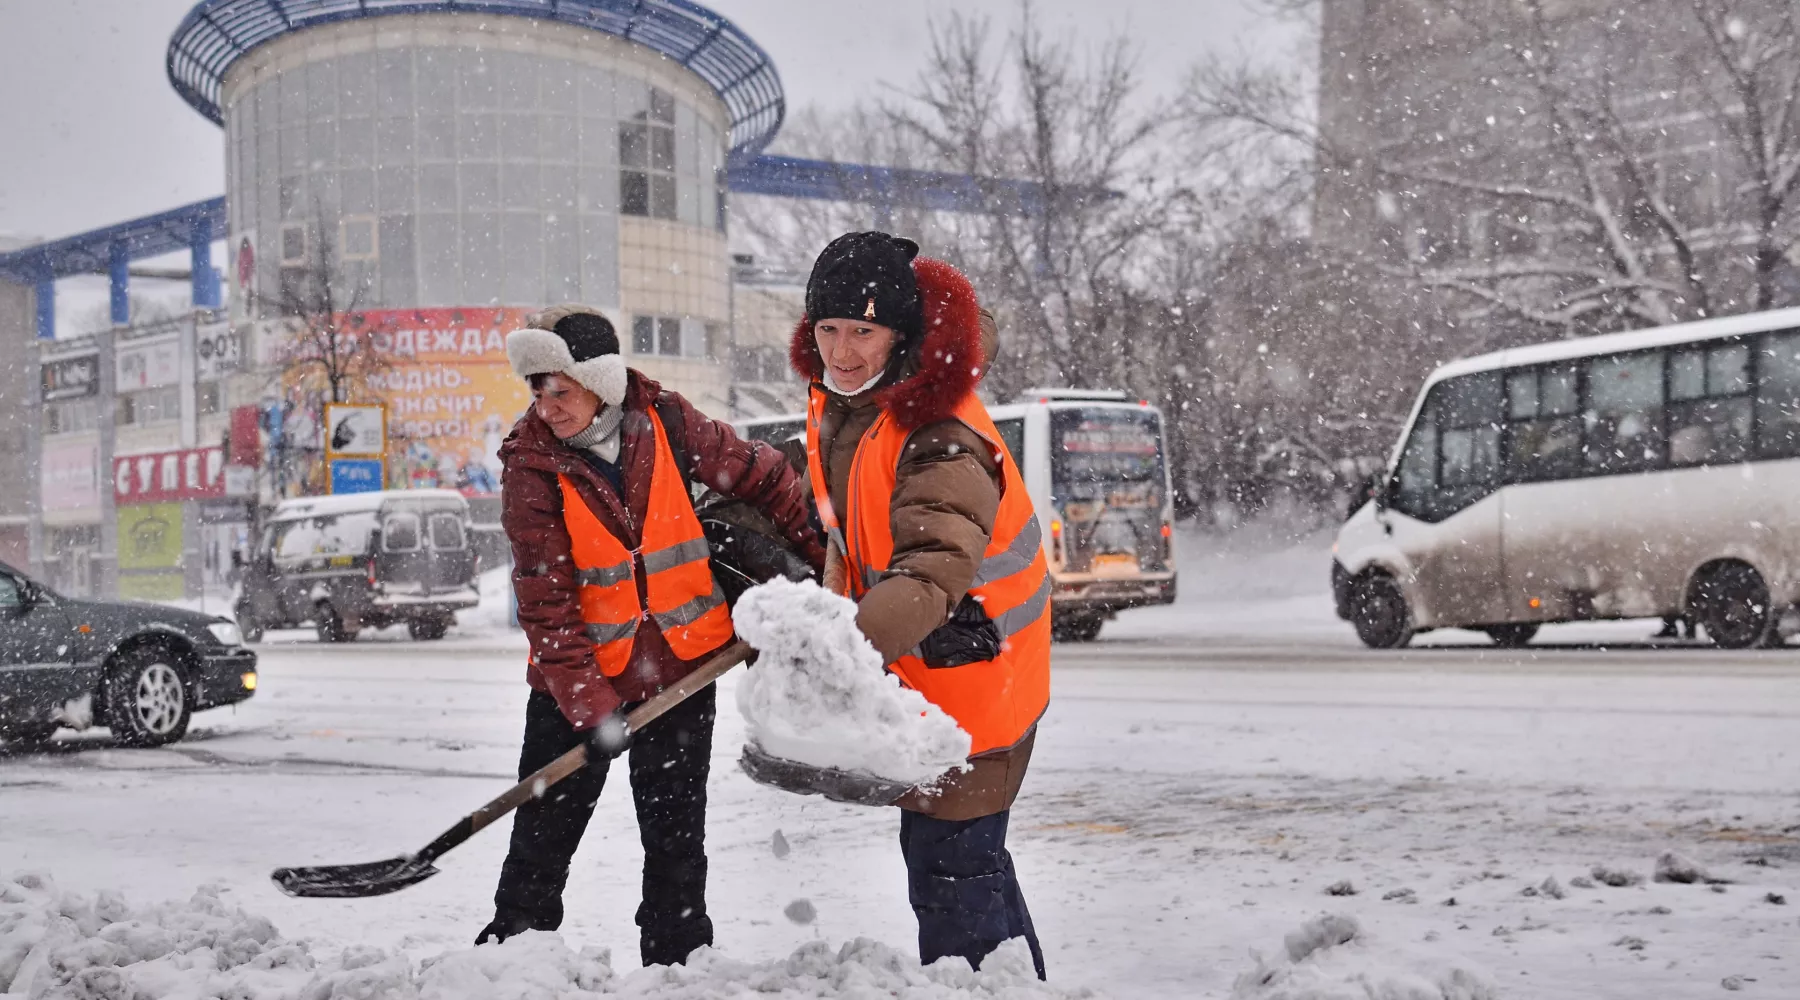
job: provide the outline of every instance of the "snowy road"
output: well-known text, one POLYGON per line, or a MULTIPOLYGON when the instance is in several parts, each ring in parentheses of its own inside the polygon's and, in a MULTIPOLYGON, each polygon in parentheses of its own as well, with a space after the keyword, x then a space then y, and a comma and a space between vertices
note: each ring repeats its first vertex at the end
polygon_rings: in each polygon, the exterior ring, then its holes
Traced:
MULTIPOLYGON (((1056 979, 1123 997, 1221 996, 1302 921, 1326 911, 1354 914, 1386 959, 1482 969, 1507 997, 1714 996, 1729 975, 1759 996, 1796 996, 1800 980, 1800 653, 1576 648, 1507 653, 1470 646, 1372 655, 1322 627, 1282 642, 1229 637, 1113 639, 1057 650, 1054 701, 1015 821, 1015 853, 1056 979), (1719 887, 1649 883, 1654 858, 1667 849, 1692 857, 1732 884, 1719 887), (1570 883, 1598 863, 1645 875, 1643 886, 1576 888, 1570 883), (1549 877, 1568 890, 1565 900, 1521 893, 1549 877), (1356 894, 1333 897, 1325 889, 1345 880, 1356 894)), ((444 874, 402 894, 358 902, 288 900, 265 879, 275 865, 373 860, 415 848, 510 781, 524 694, 516 639, 316 646, 297 634, 263 645, 263 689, 239 710, 203 714, 191 740, 157 752, 114 749, 101 734, 77 737, 50 754, 0 754, 0 871, 45 870, 71 890, 121 889, 133 900, 184 898, 202 883, 222 883, 226 900, 270 917, 285 935, 404 948, 420 956, 463 945, 483 922, 505 835, 491 830, 444 861, 444 874)), ((712 908, 722 948, 743 958, 772 959, 813 938, 839 942, 862 934, 904 946, 912 933, 891 814, 792 797, 753 785, 732 766, 743 725, 724 698, 711 793, 712 908), (781 911, 799 897, 814 902, 818 921, 796 926, 781 911), (793 850, 778 860, 768 846, 779 829, 793 850)), ((619 968, 634 965, 637 855, 627 797, 609 791, 576 867, 565 933, 572 943, 612 945, 619 968)))

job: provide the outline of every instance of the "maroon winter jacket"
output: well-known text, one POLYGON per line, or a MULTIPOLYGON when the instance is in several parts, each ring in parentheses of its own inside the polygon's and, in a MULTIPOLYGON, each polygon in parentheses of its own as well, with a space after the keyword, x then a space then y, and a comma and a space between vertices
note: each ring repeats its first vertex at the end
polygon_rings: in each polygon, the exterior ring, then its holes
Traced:
MULTIPOLYGON (((666 426, 674 453, 691 456, 693 480, 756 507, 783 531, 792 545, 814 565, 822 564, 824 552, 809 521, 807 481, 771 445, 740 440, 727 424, 706 417, 680 396, 634 370, 629 373, 619 464, 627 492, 625 498, 573 448, 560 441, 533 408, 522 417, 502 445, 502 524, 514 550, 513 582, 522 626, 532 647, 527 677, 532 688, 553 694, 564 716, 577 728, 588 728, 624 703, 644 700, 687 674, 701 662, 679 660, 655 628, 639 629, 631 661, 622 675, 608 679, 599 673, 580 610, 572 547, 562 511, 563 498, 558 475, 568 475, 595 516, 629 549, 641 545, 639 529, 646 512, 654 460, 654 435, 647 413, 658 402, 680 409, 683 427, 666 426)), ((644 598, 644 578, 638 578, 640 603, 644 598)))

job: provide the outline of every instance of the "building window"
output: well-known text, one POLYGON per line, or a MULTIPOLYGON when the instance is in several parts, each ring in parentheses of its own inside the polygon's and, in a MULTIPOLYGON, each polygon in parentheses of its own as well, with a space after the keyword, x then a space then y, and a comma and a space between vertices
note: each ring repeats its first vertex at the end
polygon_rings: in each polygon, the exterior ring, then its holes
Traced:
POLYGON ((304 266, 307 262, 307 233, 304 224, 284 224, 280 231, 280 261, 283 266, 304 266))
POLYGON ((652 87, 648 109, 637 113, 619 126, 620 176, 620 209, 622 214, 672 220, 677 218, 675 101, 671 94, 652 87))
POLYGON ((214 381, 200 382, 197 386, 197 414, 202 415, 214 415, 223 411, 222 402, 222 383, 214 381))
POLYGON ((138 425, 179 420, 181 411, 179 387, 170 386, 161 388, 119 394, 116 409, 116 425, 138 425))
POLYGON ((44 409, 45 416, 44 433, 49 435, 72 433, 95 430, 98 425, 98 409, 96 401, 91 398, 85 398, 47 403, 44 409))
POLYGON ((635 316, 632 325, 632 350, 634 354, 676 357, 684 356, 683 322, 678 318, 668 317, 635 316))
POLYGON ((340 243, 339 256, 345 260, 368 260, 378 257, 378 249, 375 218, 366 216, 345 217, 340 224, 340 243))

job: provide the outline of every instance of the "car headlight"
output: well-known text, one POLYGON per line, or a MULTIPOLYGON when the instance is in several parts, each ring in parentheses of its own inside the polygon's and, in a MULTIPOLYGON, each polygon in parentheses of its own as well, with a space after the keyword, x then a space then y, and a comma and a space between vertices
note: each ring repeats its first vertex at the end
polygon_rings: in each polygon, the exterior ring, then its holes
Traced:
POLYGON ((230 622, 215 622, 207 625, 208 632, 221 644, 227 646, 238 646, 243 644, 243 638, 239 626, 230 622))

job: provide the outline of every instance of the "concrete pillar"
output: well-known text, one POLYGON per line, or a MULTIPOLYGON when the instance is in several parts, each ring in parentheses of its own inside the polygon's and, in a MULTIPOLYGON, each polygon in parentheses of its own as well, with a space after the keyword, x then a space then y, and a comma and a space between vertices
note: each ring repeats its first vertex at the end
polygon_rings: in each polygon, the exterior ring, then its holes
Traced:
POLYGON ((35 292, 36 336, 41 340, 53 340, 55 336, 55 286, 53 278, 46 278, 36 283, 35 292))
POLYGON ((98 428, 100 475, 100 544, 93 575, 94 594, 101 598, 116 598, 118 594, 118 525, 114 473, 114 458, 116 451, 116 418, 117 386, 115 329, 109 328, 96 333, 98 380, 98 428))

